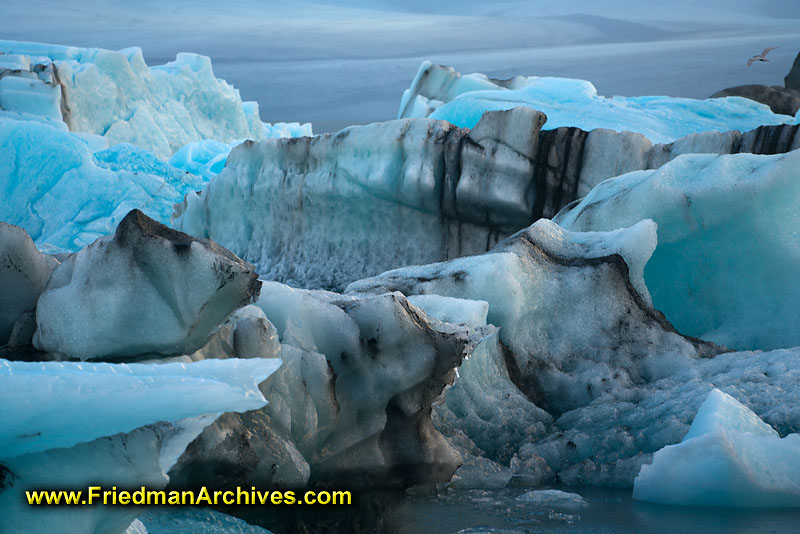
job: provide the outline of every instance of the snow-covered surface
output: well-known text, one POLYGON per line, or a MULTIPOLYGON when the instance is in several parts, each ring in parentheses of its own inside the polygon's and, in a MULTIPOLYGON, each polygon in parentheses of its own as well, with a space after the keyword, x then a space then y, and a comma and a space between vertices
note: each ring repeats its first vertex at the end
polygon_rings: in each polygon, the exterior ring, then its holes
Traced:
POLYGON ((161 365, 58 362, 12 362, 0 359, 0 458, 6 459, 28 453, 67 447, 162 421, 174 421, 202 415, 217 414, 228 411, 244 411, 263 407, 266 403, 257 385, 278 368, 280 361, 275 359, 229 360, 206 360, 191 364, 165 364, 161 365))
POLYGON ((748 408, 729 395, 714 388, 699 409, 689 432, 679 444, 665 447, 654 454, 652 464, 643 466, 634 483, 634 499, 667 504, 744 507, 800 507, 800 434, 791 434, 781 438, 775 430, 760 419, 748 408))
POLYGON ((644 271, 644 278, 655 305, 682 333, 700 337, 737 349, 792 347, 800 344, 800 310, 794 303, 800 296, 800 287, 795 281, 800 259, 796 230, 800 220, 796 207, 800 194, 796 171, 800 163, 800 151, 771 156, 745 154, 725 155, 683 155, 657 170, 633 172, 601 183, 577 205, 560 213, 554 221, 574 231, 598 231, 626 227, 644 218, 658 222, 658 245, 644 271))
MULTIPOLYGON (((740 97, 731 97, 701 100, 660 96, 614 97, 610 98, 599 96, 593 84, 583 80, 544 77, 518 78, 513 80, 511 89, 495 85, 493 89, 482 89, 487 84, 494 85, 483 75, 467 75, 452 83, 443 80, 446 90, 442 98, 453 97, 450 101, 438 106, 430 113, 431 105, 420 104, 413 91, 405 91, 399 114, 404 117, 428 116, 435 119, 446 120, 460 127, 473 128, 486 111, 510 109, 519 106, 531 107, 546 114, 548 119, 543 128, 578 127, 587 131, 600 128, 641 133, 655 143, 667 143, 690 134, 706 131, 750 130, 765 124, 794 124, 794 117, 776 115, 765 105, 740 97), (408 109, 409 101, 420 108, 408 109)), ((415 80, 423 77, 424 73, 435 68, 425 61, 415 80)))

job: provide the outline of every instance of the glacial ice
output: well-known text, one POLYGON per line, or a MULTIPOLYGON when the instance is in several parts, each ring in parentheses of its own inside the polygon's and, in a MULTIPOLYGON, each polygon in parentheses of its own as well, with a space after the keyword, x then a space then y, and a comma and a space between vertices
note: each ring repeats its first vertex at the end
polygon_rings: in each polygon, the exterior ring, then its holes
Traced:
POLYGON ((0 163, 0 218, 26 230, 39 246, 47 244, 70 252, 88 245, 101 236, 111 234, 122 219, 131 209, 138 208, 159 221, 168 222, 174 203, 180 201, 186 193, 202 187, 204 180, 173 168, 144 151, 131 145, 120 145, 93 153, 86 141, 73 134, 36 122, 0 118, 0 146, 6 156, 0 163))
POLYGON ((93 242, 97 237, 110 234, 125 213, 136 207, 163 223, 169 222, 172 206, 190 192, 200 189, 211 176, 220 171, 231 148, 243 139, 312 135, 310 124, 282 123, 272 125, 260 122, 257 103, 242 103, 237 90, 214 77, 208 58, 181 53, 175 61, 158 67, 146 67, 139 49, 112 51, 0 40, 0 151, 8 156, 0 165, 0 219, 24 228, 39 245, 72 252, 93 242), (177 152, 174 167, 162 162, 177 152))
POLYGON ((677 334, 649 304, 650 299, 642 277, 644 266, 656 244, 656 226, 650 221, 643 221, 627 229, 606 233, 599 232, 587 233, 568 232, 543 218, 529 228, 502 242, 491 253, 437 264, 404 268, 351 284, 346 292, 376 294, 396 290, 408 295, 435 294, 489 302, 488 322, 500 328, 500 339, 511 351, 522 380, 528 384, 526 393, 540 407, 557 414, 586 404, 603 392, 643 380, 652 380, 660 371, 653 345, 687 359, 696 358, 699 347, 677 334), (581 328, 557 327, 552 321, 562 313, 581 320, 581 328), (642 337, 651 341, 646 347, 641 345, 642 337), (573 357, 576 352, 584 356, 579 361, 573 357))
POLYGON ((464 456, 478 455, 510 466, 512 473, 510 484, 545 481, 557 475, 564 484, 630 487, 642 464, 649 462, 654 452, 683 438, 701 401, 712 387, 734 388, 763 418, 783 433, 800 425, 800 411, 792 401, 799 393, 800 349, 753 353, 721 353, 722 348, 682 336, 649 304, 642 272, 656 244, 656 225, 648 221, 614 232, 568 232, 544 219, 483 255, 452 260, 445 263, 399 269, 349 285, 347 294, 359 295, 398 291, 408 295, 438 295, 488 301, 487 323, 499 327, 499 340, 484 339, 459 369, 459 380, 445 392, 444 403, 434 408, 434 424, 464 456))
POLYGON ((183 146, 193 142, 212 139, 226 143, 245 138, 258 139, 286 135, 311 135, 310 126, 295 123, 270 125, 261 122, 256 102, 243 103, 236 89, 214 76, 209 57, 180 52, 174 61, 156 67, 147 67, 139 47, 117 51, 0 40, 0 52, 15 58, 14 65, 4 66, 8 75, 0 79, 0 108, 31 118, 39 117, 48 122, 62 120, 73 131, 103 136, 111 146, 121 143, 133 144, 166 160, 183 146), (49 78, 45 78, 38 71, 49 73, 49 78))
POLYGON ((225 166, 229 153, 239 142, 225 143, 213 140, 203 140, 187 144, 180 148, 169 160, 169 164, 174 167, 207 180, 220 173, 225 166))
MULTIPOLYGON (((454 206, 442 205, 448 145, 445 140, 452 136, 452 145, 457 153, 466 133, 440 121, 410 120, 347 128, 338 134, 292 140, 275 140, 241 144, 232 151, 225 170, 211 181, 200 195, 188 194, 173 223, 175 227, 192 235, 211 238, 257 266, 262 277, 307 287, 341 288, 351 281, 398 265, 432 262, 456 255, 480 252, 499 238, 492 228, 448 217, 456 211, 454 191, 445 196, 454 206)), ((460 165, 464 173, 479 175, 489 163, 480 154, 460 165)))
POLYGON ((249 359, 245 360, 210 360, 189 364, 172 363, 163 365, 60 362, 11 362, 0 359, 0 380, 3 401, 0 405, 0 459, 6 460, 20 455, 39 452, 49 449, 66 448, 102 437, 131 431, 139 427, 162 421, 176 421, 200 415, 260 408, 265 404, 257 385, 276 370, 281 361, 274 359, 249 359))
POLYGON ((37 329, 32 342, 39 349, 80 359, 129 357, 151 353, 178 355, 190 353, 202 346, 213 332, 238 308, 247 304, 257 296, 260 285, 253 267, 213 242, 197 240, 148 218, 141 211, 133 210, 120 223, 113 236, 103 237, 69 257, 56 269, 46 288, 39 298, 36 313, 37 329))
MULTIPOLYGON (((193 235, 214 239, 257 266, 264 277, 299 286, 341 289, 348 283, 402 265, 423 264, 486 251, 503 238, 543 217, 550 217, 602 180, 630 171, 658 167, 685 152, 729 152, 779 153, 800 147, 800 127, 787 125, 767 126, 747 132, 702 132, 666 145, 654 144, 641 134, 600 129, 587 132, 577 128, 541 129, 547 117, 531 108, 518 107, 511 110, 486 113, 472 130, 456 128, 443 120, 407 119, 347 128, 338 133, 299 140, 269 140, 236 146, 223 173, 213 178, 202 193, 190 193, 176 209, 175 227, 193 235)), ((209 173, 202 165, 219 165, 212 149, 203 157, 204 144, 195 151, 200 168, 172 162, 205 176, 209 173)))
POLYGON ((729 395, 714 388, 700 407, 689 431, 680 443, 663 448, 654 454, 652 464, 644 464, 634 483, 634 499, 665 504, 706 506, 757 507, 800 507, 800 434, 790 434, 782 438, 753 412, 729 395))
POLYGON ((168 364, 158 365, 57 362, 10 362, 0 359, 0 461, 3 465, 4 485, 0 490, 0 531, 11 534, 28 533, 32 524, 39 531, 81 534, 87 532, 122 534, 141 511, 136 507, 103 506, 53 507, 33 507, 26 504, 20 492, 33 488, 88 488, 91 484, 106 487, 134 488, 144 485, 149 489, 162 489, 168 481, 166 473, 189 443, 222 412, 251 410, 264 406, 265 400, 257 386, 280 365, 278 360, 251 359, 247 360, 215 360, 189 364, 168 364))
POLYGON ((22 315, 35 309, 38 298, 59 263, 56 259, 45 255, 38 251, 30 237, 19 227, 0 222, 0 346, 5 345, 14 335, 15 327, 22 315))
MULTIPOLYGON (((311 482, 332 481, 360 486, 376 483, 384 487, 403 487, 410 484, 447 482, 461 460, 431 424, 430 413, 432 403, 455 377, 455 369, 490 329, 443 323, 419 309, 401 295, 392 293, 361 298, 328 292, 294 289, 275 282, 265 282, 257 303, 280 333, 282 367, 260 387, 271 403, 261 411, 244 414, 225 415, 188 448, 171 475, 175 481, 212 480, 221 484, 239 482, 297 487, 311 482)), ((474 314, 474 306, 456 302, 456 311, 474 314)))
POLYGON ((765 124, 796 124, 793 117, 774 114, 767 106, 740 97, 700 100, 660 96, 622 97, 601 97, 590 82, 582 80, 542 77, 517 78, 497 83, 480 74, 462 75, 448 68, 424 62, 409 89, 404 93, 398 117, 427 117, 446 120, 460 127, 473 128, 486 111, 510 109, 517 106, 531 107, 546 114, 548 119, 545 128, 577 127, 587 131, 600 128, 641 133, 655 143, 666 143, 691 134, 705 131, 750 130, 765 124))
POLYGON ((800 193, 796 170, 800 164, 800 151, 796 150, 785 154, 770 156, 742 154, 728 155, 684 155, 654 171, 633 172, 601 183, 582 201, 562 211, 554 220, 563 227, 578 231, 596 231, 623 228, 647 217, 658 223, 658 245, 643 274, 656 308, 662 311, 679 331, 737 349, 770 349, 800 345, 800 310, 794 303, 800 296, 800 287, 796 282, 796 274, 800 266, 800 252, 795 233, 799 221, 796 208, 800 193))

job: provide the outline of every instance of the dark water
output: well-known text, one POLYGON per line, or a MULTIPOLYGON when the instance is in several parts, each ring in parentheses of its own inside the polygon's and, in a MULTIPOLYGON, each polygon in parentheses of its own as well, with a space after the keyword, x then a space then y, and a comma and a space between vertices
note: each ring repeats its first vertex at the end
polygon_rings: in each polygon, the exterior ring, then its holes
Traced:
POLYGON ((478 490, 448 493, 438 496, 407 497, 393 507, 384 518, 384 531, 392 533, 460 534, 475 534, 489 532, 497 534, 538 533, 615 533, 670 533, 737 534, 800 533, 800 510, 755 510, 728 508, 681 507, 649 504, 632 500, 631 490, 585 488, 559 488, 583 496, 588 506, 569 509, 560 509, 516 501, 516 497, 525 492, 524 489, 488 491, 478 490))

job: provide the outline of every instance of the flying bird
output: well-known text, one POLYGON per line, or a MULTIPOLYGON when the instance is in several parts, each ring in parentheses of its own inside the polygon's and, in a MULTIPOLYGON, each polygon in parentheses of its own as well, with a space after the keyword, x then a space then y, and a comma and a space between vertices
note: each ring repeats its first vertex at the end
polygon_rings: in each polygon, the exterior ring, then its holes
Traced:
POLYGON ((759 55, 755 55, 749 59, 747 63, 747 67, 749 67, 754 63, 758 61, 761 62, 769 62, 766 56, 769 52, 780 47, 768 47, 763 50, 759 55))

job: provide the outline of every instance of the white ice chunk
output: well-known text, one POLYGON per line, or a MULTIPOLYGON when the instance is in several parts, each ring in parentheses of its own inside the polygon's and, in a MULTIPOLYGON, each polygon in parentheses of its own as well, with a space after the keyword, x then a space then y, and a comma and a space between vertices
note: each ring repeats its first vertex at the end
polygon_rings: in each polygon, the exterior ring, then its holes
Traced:
POLYGON ((122 220, 113 236, 103 237, 66 259, 56 270, 38 301, 36 312, 37 330, 32 341, 37 348, 86 360, 100 357, 115 358, 153 353, 172 355, 188 354, 202 347, 211 335, 236 309, 249 303, 258 293, 260 285, 253 267, 211 241, 199 241, 148 218, 138 210, 133 210, 122 220))
POLYGON ((779 437, 777 431, 758 417, 754 412, 729 395, 715 388, 709 394, 699 409, 691 426, 683 441, 716 431, 718 429, 726 429, 753 434, 774 437, 779 437))
POLYGON ((791 434, 782 438, 753 412, 725 393, 714 388, 702 405, 689 432, 681 443, 665 447, 654 454, 652 465, 643 465, 634 482, 634 499, 665 504, 743 507, 800 507, 800 434, 791 434))

